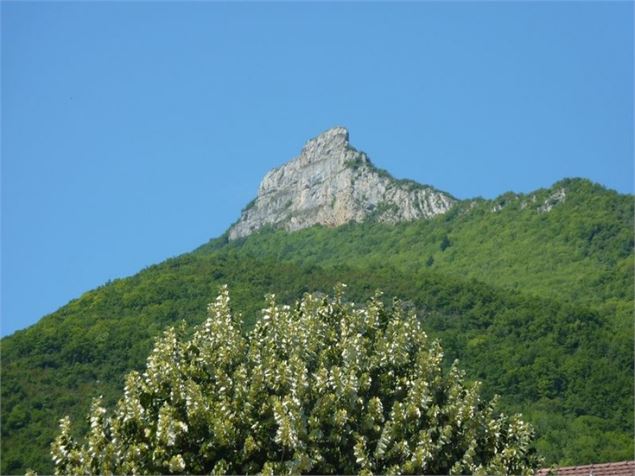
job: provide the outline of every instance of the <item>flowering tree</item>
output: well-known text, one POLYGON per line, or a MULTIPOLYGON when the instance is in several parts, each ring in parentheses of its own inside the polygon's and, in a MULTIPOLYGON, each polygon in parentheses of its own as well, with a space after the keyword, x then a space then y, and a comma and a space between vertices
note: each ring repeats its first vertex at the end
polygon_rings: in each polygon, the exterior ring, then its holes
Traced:
POLYGON ((247 337, 242 335, 239 322, 232 313, 226 286, 209 309, 208 319, 186 340, 183 330, 168 329, 155 345, 143 374, 131 372, 127 377, 123 396, 110 417, 97 398, 89 414, 90 429, 81 445, 72 438, 69 418, 61 419, 61 430, 51 447, 57 474, 238 473, 334 473, 531 474, 538 462, 531 445, 532 429, 519 418, 496 414, 494 404, 480 401, 478 384, 465 385, 456 364, 447 372, 441 367, 442 353, 438 342, 430 342, 413 314, 406 315, 398 302, 388 311, 376 295, 364 309, 342 302, 340 287, 334 299, 307 295, 292 307, 277 305, 271 295, 259 321, 247 337))

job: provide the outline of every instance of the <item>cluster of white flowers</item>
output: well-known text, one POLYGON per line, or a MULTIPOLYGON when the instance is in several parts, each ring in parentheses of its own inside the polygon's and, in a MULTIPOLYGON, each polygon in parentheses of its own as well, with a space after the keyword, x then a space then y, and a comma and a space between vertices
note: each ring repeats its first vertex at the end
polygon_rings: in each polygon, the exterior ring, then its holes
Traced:
POLYGON ((157 342, 143 374, 132 372, 127 378, 123 397, 110 417, 97 399, 89 413, 90 429, 83 446, 72 439, 69 419, 64 419, 52 449, 57 474, 222 473, 424 473, 530 474, 537 463, 531 445, 532 429, 518 418, 496 414, 495 405, 482 403, 477 385, 466 386, 456 365, 445 372, 439 343, 430 341, 413 314, 405 314, 397 300, 389 310, 378 293, 363 309, 343 301, 343 287, 338 288, 334 299, 307 295, 295 306, 279 306, 270 295, 261 318, 248 336, 241 335, 240 324, 231 311, 228 289, 223 286, 217 299, 208 308, 208 319, 186 340, 184 330, 168 329, 157 342))

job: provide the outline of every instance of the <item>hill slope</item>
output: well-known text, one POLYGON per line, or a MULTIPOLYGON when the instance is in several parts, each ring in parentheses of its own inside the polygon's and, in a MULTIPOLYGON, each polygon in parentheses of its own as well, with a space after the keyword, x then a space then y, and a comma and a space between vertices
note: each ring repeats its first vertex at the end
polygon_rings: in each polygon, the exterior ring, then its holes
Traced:
MULTIPOLYGON (((401 223, 389 226, 370 220, 361 224, 349 224, 336 228, 314 227, 291 234, 270 227, 255 237, 226 243, 229 248, 254 256, 269 256, 275 259, 297 261, 307 264, 333 265, 344 262, 364 266, 381 263, 387 259, 404 271, 413 271, 422 267, 459 277, 473 278, 495 285, 531 293, 595 304, 632 299, 633 265, 633 197, 619 194, 584 179, 565 179, 546 189, 542 189, 527 195, 507 193, 493 200, 477 200, 458 203, 447 213, 432 219, 401 223), (567 198, 545 212, 545 207, 553 202, 553 196, 563 196, 567 198)), ((203 253, 218 246, 215 241, 197 251, 203 253)))
POLYGON ((294 234, 285 231, 288 221, 259 222, 256 233, 225 235, 189 253, 146 269, 129 278, 113 281, 76 299, 29 328, 2 339, 2 474, 21 473, 29 466, 44 474, 52 471, 47 448, 56 431, 57 420, 67 413, 80 422, 93 396, 102 394, 111 405, 121 390, 125 371, 141 367, 154 339, 166 326, 183 320, 192 325, 204 319, 206 304, 224 282, 230 286, 235 309, 243 313, 246 329, 253 323, 266 293, 275 292, 281 302, 290 302, 308 291, 329 292, 338 281, 348 283, 350 300, 363 301, 379 288, 389 297, 397 296, 416 309, 427 331, 441 339, 448 363, 459 357, 470 378, 483 380, 486 395, 501 393, 503 406, 509 411, 522 411, 538 430, 538 448, 548 463, 580 464, 631 458, 633 450, 633 197, 618 194, 585 180, 569 179, 528 195, 506 194, 494 200, 451 201, 451 206, 442 213, 415 220, 387 220, 386 215, 367 213, 361 222, 335 227, 321 226, 311 213, 294 234))

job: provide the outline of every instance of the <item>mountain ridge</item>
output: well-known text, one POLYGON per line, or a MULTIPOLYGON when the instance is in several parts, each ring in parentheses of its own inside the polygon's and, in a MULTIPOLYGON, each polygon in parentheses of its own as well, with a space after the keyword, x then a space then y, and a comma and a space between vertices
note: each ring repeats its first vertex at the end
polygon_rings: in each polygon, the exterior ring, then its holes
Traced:
POLYGON ((370 220, 392 224, 431 218, 446 214, 458 205, 469 208, 480 202, 492 202, 492 212, 498 212, 513 199, 523 199, 520 206, 532 208, 541 213, 547 212, 566 200, 567 186, 589 179, 579 178, 563 178, 546 188, 553 193, 536 204, 537 196, 545 187, 526 193, 506 192, 492 199, 479 197, 460 199, 429 184, 423 184, 411 179, 397 179, 387 171, 376 166, 364 152, 358 150, 350 144, 348 129, 337 125, 307 141, 298 156, 266 173, 258 188, 257 196, 242 209, 239 218, 225 231, 229 240, 241 239, 266 227, 278 228, 288 231, 295 231, 316 225, 335 227, 351 222, 358 223, 370 220))

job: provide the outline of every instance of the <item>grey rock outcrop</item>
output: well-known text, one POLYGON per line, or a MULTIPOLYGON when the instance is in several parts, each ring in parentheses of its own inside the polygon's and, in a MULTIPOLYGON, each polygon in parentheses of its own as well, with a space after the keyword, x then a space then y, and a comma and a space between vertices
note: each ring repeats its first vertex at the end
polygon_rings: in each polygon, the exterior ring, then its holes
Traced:
POLYGON ((543 204, 537 209, 541 213, 547 213, 551 211, 553 207, 560 204, 564 202, 566 198, 566 192, 565 188, 559 188, 545 200, 543 204))
POLYGON ((293 231, 319 224, 333 227, 349 222, 360 222, 371 218, 381 222, 392 223, 432 217, 447 212, 457 201, 447 194, 409 180, 396 180, 387 173, 374 167, 366 155, 350 146, 348 130, 341 127, 335 127, 308 141, 298 156, 282 166, 267 173, 260 184, 257 197, 243 211, 240 218, 229 230, 229 239, 235 239, 246 236, 267 225, 293 231))

